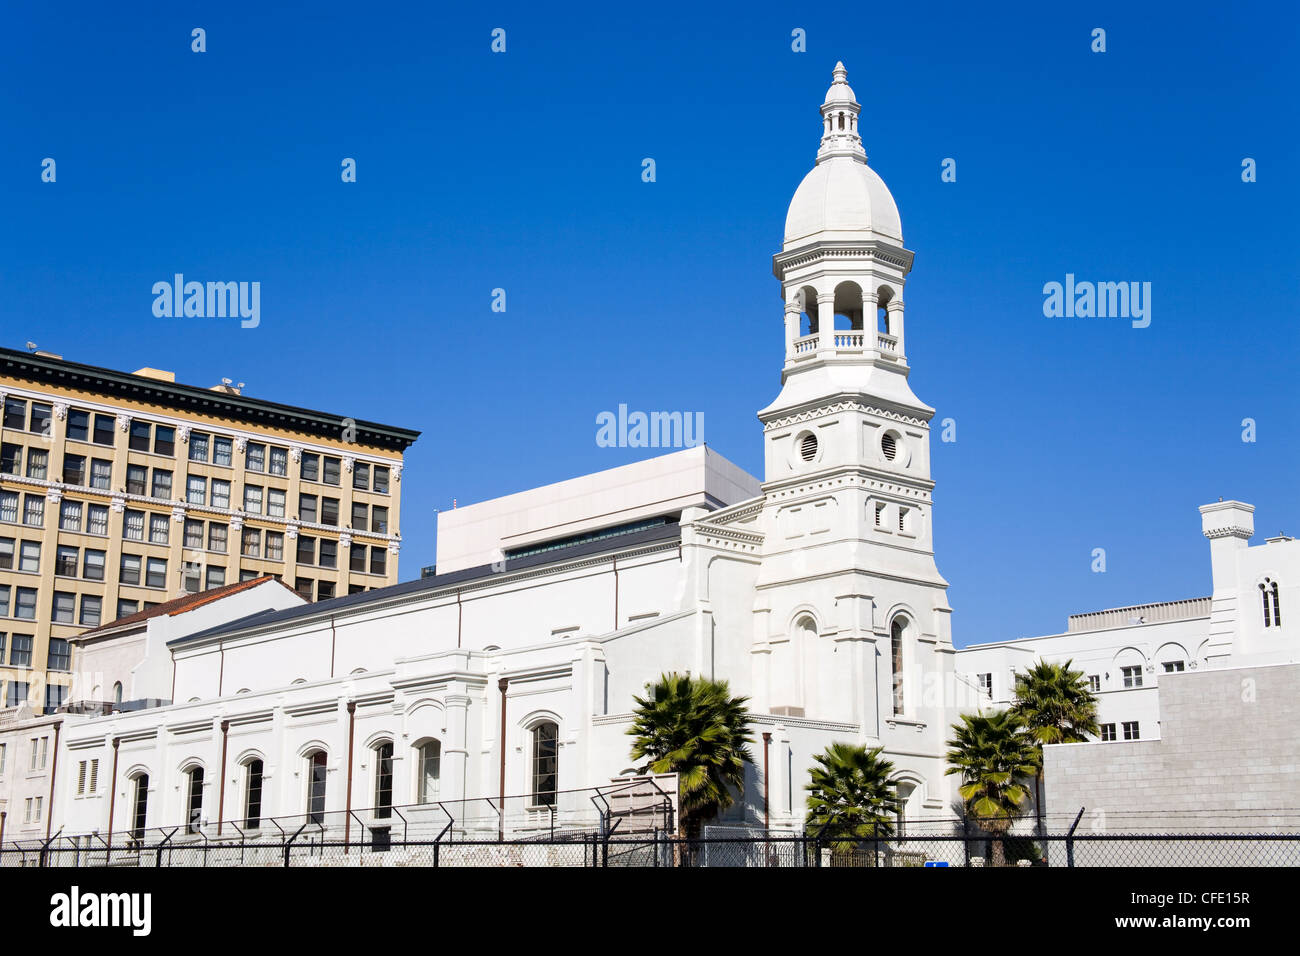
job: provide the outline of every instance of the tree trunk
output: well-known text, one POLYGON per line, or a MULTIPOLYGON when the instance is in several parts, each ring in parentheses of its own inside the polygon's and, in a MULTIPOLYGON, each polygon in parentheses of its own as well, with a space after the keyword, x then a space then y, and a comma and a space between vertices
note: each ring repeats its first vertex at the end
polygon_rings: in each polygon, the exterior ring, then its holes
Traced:
POLYGON ((992 848, 992 852, 993 866, 998 867, 1005 866, 1005 858, 1004 833, 1000 832, 995 832, 992 848))

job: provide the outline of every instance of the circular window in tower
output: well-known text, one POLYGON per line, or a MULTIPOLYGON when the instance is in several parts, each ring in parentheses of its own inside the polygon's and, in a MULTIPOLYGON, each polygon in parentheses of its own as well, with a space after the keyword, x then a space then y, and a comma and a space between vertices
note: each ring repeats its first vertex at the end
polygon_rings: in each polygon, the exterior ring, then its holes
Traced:
POLYGON ((818 441, 816 436, 811 433, 805 433, 798 441, 798 448, 800 456, 805 462, 811 462, 816 458, 818 449, 818 441))
POLYGON ((880 450, 885 460, 898 463, 906 466, 908 459, 908 453, 901 436, 897 432, 890 430, 882 433, 880 440, 880 450))

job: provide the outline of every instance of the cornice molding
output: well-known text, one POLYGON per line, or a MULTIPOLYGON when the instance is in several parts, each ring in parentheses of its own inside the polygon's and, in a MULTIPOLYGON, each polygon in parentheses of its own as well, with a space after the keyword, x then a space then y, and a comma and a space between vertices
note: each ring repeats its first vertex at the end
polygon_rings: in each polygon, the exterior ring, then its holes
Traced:
POLYGON ((785 273, 821 261, 835 259, 874 259, 900 270, 905 273, 910 271, 915 255, 903 247, 884 243, 879 240, 862 241, 841 240, 839 241, 817 242, 791 250, 775 254, 773 258, 773 273, 778 278, 784 278, 785 273))
POLYGON ((764 422, 765 432, 806 422, 818 418, 840 413, 844 411, 861 411, 904 424, 910 425, 929 431, 928 420, 905 414, 860 400, 845 400, 828 404, 824 404, 801 412, 764 422))
POLYGON ((1241 526, 1230 526, 1213 529, 1203 532, 1204 536, 1208 539, 1216 539, 1228 537, 1235 537, 1247 539, 1253 536, 1253 529, 1241 526))
MULTIPOLYGON (((276 444, 297 448, 299 456, 304 451, 342 457, 346 452, 340 447, 303 442, 296 436, 291 439, 282 429, 280 435, 261 433, 233 427, 225 423, 208 423, 151 412, 137 417, 177 428, 177 443, 186 445, 193 431, 232 437, 236 441, 276 444)), ((121 411, 121 405, 111 405, 79 398, 70 402, 65 397, 5 383, 3 395, 79 407, 93 412, 115 416, 117 427, 124 432, 128 430, 131 422, 138 413, 121 411)), ((346 453, 355 460, 373 464, 392 466, 402 460, 355 452, 349 449, 346 453)), ((115 450, 116 446, 98 445, 86 442, 93 447, 115 450)), ((64 441, 81 441, 78 439, 68 439, 64 441)))

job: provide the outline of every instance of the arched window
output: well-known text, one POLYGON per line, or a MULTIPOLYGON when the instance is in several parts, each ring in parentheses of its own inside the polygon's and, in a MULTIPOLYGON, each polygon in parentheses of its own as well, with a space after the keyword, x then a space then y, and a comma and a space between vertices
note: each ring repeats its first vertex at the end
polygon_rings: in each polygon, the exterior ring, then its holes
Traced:
POLYGON ((322 750, 317 750, 307 754, 308 772, 308 805, 307 809, 310 822, 318 825, 323 824, 323 818, 325 809, 326 787, 326 772, 327 754, 322 750))
POLYGON ((263 760, 254 758, 245 763, 245 829, 255 830, 260 828, 262 808, 263 769, 263 760))
POLYGON ((864 300, 863 289, 858 283, 851 280, 846 280, 835 285, 833 311, 835 318, 835 328, 839 330, 855 330, 860 331, 864 329, 864 300))
POLYGON ((555 806, 558 774, 558 725, 550 721, 543 721, 532 728, 532 801, 534 806, 555 806))
POLYGON ((893 298, 893 290, 888 286, 880 286, 877 290, 876 313, 876 328, 878 332, 886 334, 895 334, 895 330, 891 329, 888 312, 888 304, 893 298))
POLYGON ((392 816, 393 770, 393 760, 394 748, 391 741, 384 741, 374 747, 375 759, 375 783, 374 816, 379 819, 388 818, 392 816))
POLYGON ((895 794, 895 813, 896 833, 899 838, 905 836, 908 813, 908 805, 915 790, 915 784, 907 781, 899 781, 894 784, 895 794))
POLYGON ((132 809, 132 820, 131 839, 138 841, 143 840, 146 825, 149 781, 148 773, 140 773, 134 777, 134 789, 132 809))
POLYGON ((891 626, 891 662, 893 709, 894 714, 899 715, 904 714, 904 660, 903 641, 905 626, 902 618, 895 618, 891 626))
POLYGON ((1280 603, 1277 583, 1266 577, 1263 582, 1259 584, 1263 608, 1264 628, 1280 626, 1280 603))
POLYGON ((440 788, 440 766, 441 748, 440 741, 434 739, 425 742, 417 748, 418 769, 417 802, 423 804, 437 802, 440 788))
POLYGON ((187 780, 186 815, 186 832, 192 834, 199 833, 202 823, 202 806, 204 775, 204 769, 200 766, 195 766, 188 771, 187 780))
POLYGON ((121 682, 116 682, 113 687, 114 703, 121 704, 123 697, 123 686, 121 682))

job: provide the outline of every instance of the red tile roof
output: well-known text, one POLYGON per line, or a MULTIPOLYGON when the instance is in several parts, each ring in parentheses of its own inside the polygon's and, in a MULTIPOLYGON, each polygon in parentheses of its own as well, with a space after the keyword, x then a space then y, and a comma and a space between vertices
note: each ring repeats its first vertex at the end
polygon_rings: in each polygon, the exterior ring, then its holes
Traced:
MULTIPOLYGON (((101 632, 113 630, 145 621, 163 615, 174 616, 193 610, 229 596, 252 588, 267 581, 278 581, 274 576, 269 574, 260 577, 180 597, 143 610, 100 626, 76 636, 73 641, 95 636, 101 632)), ((279 581, 281 585, 292 591, 283 581, 279 581)))

